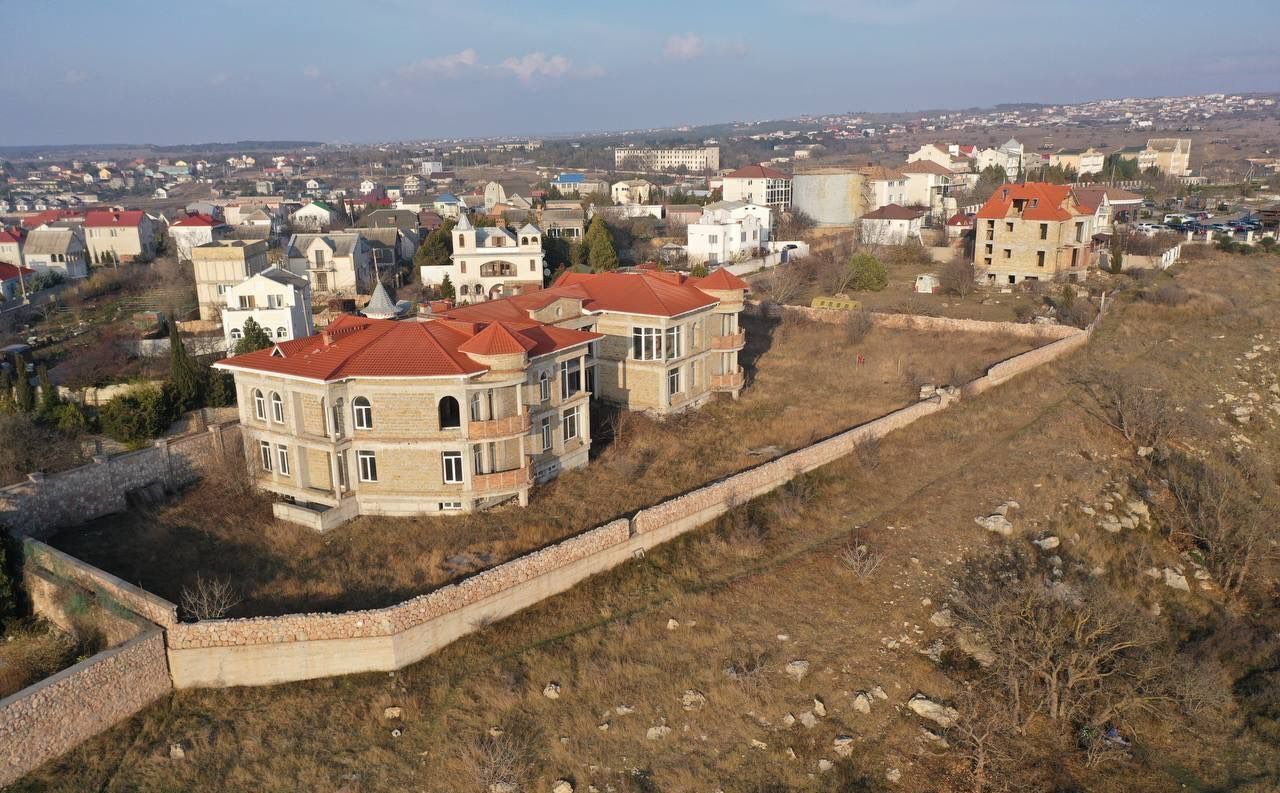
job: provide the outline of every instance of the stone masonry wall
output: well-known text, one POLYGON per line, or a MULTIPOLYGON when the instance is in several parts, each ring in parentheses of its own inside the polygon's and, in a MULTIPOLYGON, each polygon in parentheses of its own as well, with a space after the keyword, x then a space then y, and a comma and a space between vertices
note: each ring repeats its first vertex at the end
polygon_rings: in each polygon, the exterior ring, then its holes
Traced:
MULTIPOLYGON (((892 329, 946 332, 968 332, 1002 334, 1037 341, 1052 341, 1081 334, 1081 329, 1065 325, 1050 325, 947 318, 910 314, 895 314, 875 312, 867 312, 873 325, 892 329)), ((841 310, 788 305, 782 306, 775 304, 766 309, 760 303, 748 302, 747 312, 758 315, 767 310, 771 316, 779 316, 781 312, 797 315, 813 321, 838 324, 847 321, 849 313, 841 310)))
POLYGON ((151 626, 140 635, 124 644, 107 650, 0 701, 0 787, 13 782, 31 770, 133 714, 170 691, 172 687, 167 667, 163 631, 151 626))
POLYGON ((155 484, 173 490, 195 481, 229 450, 235 459, 239 458, 240 429, 237 423, 225 422, 209 427, 207 432, 157 440, 152 446, 120 455, 95 457, 91 464, 55 474, 32 473, 26 481, 0 489, 0 524, 21 535, 43 536, 58 528, 81 523, 103 515, 125 510, 129 492, 155 484))

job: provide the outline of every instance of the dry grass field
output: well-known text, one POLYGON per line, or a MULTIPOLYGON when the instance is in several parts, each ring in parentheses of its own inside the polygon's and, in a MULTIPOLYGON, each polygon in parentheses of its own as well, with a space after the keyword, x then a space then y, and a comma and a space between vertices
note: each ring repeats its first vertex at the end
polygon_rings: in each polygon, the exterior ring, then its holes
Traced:
POLYGON ((231 489, 229 482, 206 482, 153 512, 116 515, 56 534, 51 544, 175 601, 196 575, 230 578, 243 598, 233 615, 252 615, 384 606, 423 592, 457 577, 631 512, 879 416, 914 401, 921 383, 963 384, 992 364, 1031 348, 1024 340, 975 334, 951 335, 873 329, 863 338, 850 338, 844 329, 798 321, 777 324, 749 318, 744 362, 749 384, 738 401, 719 400, 696 412, 662 421, 631 413, 599 422, 592 464, 535 490, 530 506, 449 518, 362 518, 322 536, 302 527, 273 520, 267 498, 231 489))
POLYGON ((1231 422, 1233 400, 1269 392, 1280 364, 1280 285, 1277 259, 1238 258, 1198 262, 1176 278, 1186 302, 1126 299, 1104 323, 1088 350, 897 432, 864 453, 836 462, 636 561, 462 640, 407 670, 273 687, 179 693, 13 786, 22 791, 314 790, 322 793, 386 791, 488 791, 494 783, 537 792, 564 778, 578 791, 971 791, 1273 791, 1280 780, 1274 557, 1258 571, 1258 595, 1236 600, 1198 580, 1185 592, 1143 575, 1143 569, 1191 565, 1158 527, 1104 532, 1097 523, 1114 499, 1150 498, 1158 515, 1162 499, 1149 491, 1152 464, 1106 421, 1084 385, 1135 372, 1182 409, 1187 435, 1204 449, 1246 444, 1272 462, 1280 458, 1276 415, 1231 422), (930 621, 964 581, 965 561, 1000 546, 1035 551, 1028 539, 1057 536, 1062 546, 1036 557, 1073 579, 1089 577, 1129 605, 1183 657, 1197 657, 1195 689, 1210 706, 1192 709, 1167 697, 1116 722, 1129 746, 1093 756, 1043 718, 1031 721, 1002 766, 993 755, 985 786, 976 785, 971 716, 985 704, 973 696, 983 672, 956 650, 955 636, 930 621), (916 692, 958 707, 962 722, 937 740, 938 727, 904 707, 916 692), (973 522, 1009 499, 1013 535, 1004 541, 973 522), (873 570, 849 563, 860 544, 881 561, 873 570), (785 673, 793 660, 809 664, 801 680, 785 673), (186 760, 168 759, 173 741, 186 747, 186 760), (543 696, 549 682, 559 685, 558 699, 543 696))

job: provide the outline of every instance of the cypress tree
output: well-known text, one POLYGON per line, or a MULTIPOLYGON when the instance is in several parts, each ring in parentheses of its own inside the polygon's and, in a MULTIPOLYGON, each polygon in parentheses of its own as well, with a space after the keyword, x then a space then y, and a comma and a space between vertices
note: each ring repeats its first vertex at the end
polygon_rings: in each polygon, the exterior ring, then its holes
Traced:
POLYGON ((178 410, 185 411, 199 406, 203 392, 199 369, 183 345, 174 316, 171 312, 169 316, 171 355, 169 381, 172 385, 178 410))
POLYGON ((12 379, 7 369, 0 369, 0 415, 12 413, 15 407, 13 399, 12 383, 12 379))
POLYGON ((272 341, 270 335, 252 318, 247 318, 243 328, 243 336, 236 344, 233 350, 233 355, 242 355, 272 346, 272 341))
POLYGON ((35 406, 35 395, 27 373, 25 359, 20 355, 16 357, 15 367, 16 371, 15 392, 15 402, 18 410, 25 413, 31 413, 35 406))
POLYGON ((456 298, 456 290, 448 274, 445 274, 440 285, 440 289, 441 297, 447 299, 451 300, 456 298))
POLYGON ((38 378, 40 389, 40 414, 47 419, 52 419, 62 403, 57 390, 50 381, 47 367, 41 363, 38 369, 38 378))
POLYGON ((618 258, 611 239, 607 233, 598 236, 591 243, 588 258, 592 271, 597 273, 616 270, 619 263, 618 258))

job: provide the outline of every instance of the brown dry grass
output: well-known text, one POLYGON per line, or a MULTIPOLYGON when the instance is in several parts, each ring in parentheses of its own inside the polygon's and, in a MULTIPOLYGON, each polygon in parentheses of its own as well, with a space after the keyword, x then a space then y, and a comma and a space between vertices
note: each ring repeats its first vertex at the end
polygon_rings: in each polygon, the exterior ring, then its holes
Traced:
MULTIPOLYGON (((1259 334, 1280 338, 1280 296, 1275 261, 1230 264, 1229 276, 1270 279, 1233 289, 1219 266, 1179 278, 1206 295, 1175 308, 1133 303, 1108 321, 1087 351, 887 436, 873 453, 851 455, 650 554, 465 639, 400 673, 362 675, 269 688, 183 692, 15 785, 16 790, 167 790, 180 789, 361 791, 479 789, 469 749, 496 725, 529 737, 530 767, 523 789, 546 790, 557 777, 616 791, 717 789, 732 791, 902 790, 911 793, 967 790, 958 759, 925 748, 918 721, 901 706, 917 690, 946 701, 958 693, 957 672, 919 652, 945 636, 927 621, 947 596, 961 559, 992 542, 972 519, 1011 497, 1022 504, 1012 515, 1019 538, 1054 531, 1064 541, 1063 555, 1105 565, 1107 580, 1145 604, 1162 601, 1174 627, 1192 625, 1221 608, 1211 595, 1172 593, 1142 577, 1137 566, 1171 559, 1156 533, 1105 535, 1079 518, 1078 506, 1141 471, 1127 442, 1099 422, 1073 382, 1087 364, 1118 369, 1140 360, 1185 373, 1189 390, 1177 395, 1189 406, 1203 404, 1203 393, 1236 379, 1235 359, 1259 334), (849 574, 839 557, 854 535, 886 556, 880 568, 862 579, 849 574), (816 770, 838 734, 854 737, 854 755, 825 776, 816 770), (785 716, 812 709, 819 696, 829 713, 811 729, 784 726, 785 716), (852 709, 853 695, 879 686, 889 695, 864 715, 852 709), (809 676, 796 683, 781 670, 793 658, 810 662, 809 676), (165 753, 170 740, 188 744, 188 760, 175 764, 165 753), (707 704, 686 712, 680 700, 686 689, 703 693, 707 704), (388 704, 405 709, 400 725, 381 719, 388 704), (665 723, 673 731, 661 740, 647 740, 647 729, 665 723), (540 691, 551 680, 561 685, 561 698, 548 701, 540 691), (883 782, 889 768, 901 771, 897 786, 883 782)), ((1054 783, 1021 788, 1144 793, 1176 789, 1268 791, 1280 775, 1274 749, 1237 725, 1198 731, 1177 715, 1130 724, 1139 746, 1134 758, 1097 769, 1083 769, 1068 746, 1043 770, 1054 783)), ((1274 457, 1280 450, 1276 430, 1258 427, 1250 434, 1274 457)))
POLYGON ((244 599, 233 615, 380 607, 422 592, 473 569, 486 566, 652 504, 884 414, 912 401, 921 383, 961 383, 981 374, 986 366, 1031 348, 1024 340, 977 335, 959 336, 879 329, 852 343, 842 329, 792 319, 777 325, 749 319, 746 361, 749 381, 740 401, 718 400, 697 411, 665 420, 627 413, 597 430, 598 448, 591 464, 534 491, 531 506, 449 518, 362 518, 325 535, 271 519, 266 498, 228 494, 220 482, 207 482, 153 513, 117 515, 57 534, 52 544, 177 602, 183 586, 198 574, 232 578, 244 599))
POLYGON ((24 619, 5 626, 5 630, 0 633, 0 700, 77 662, 86 649, 75 638, 42 619, 24 619))

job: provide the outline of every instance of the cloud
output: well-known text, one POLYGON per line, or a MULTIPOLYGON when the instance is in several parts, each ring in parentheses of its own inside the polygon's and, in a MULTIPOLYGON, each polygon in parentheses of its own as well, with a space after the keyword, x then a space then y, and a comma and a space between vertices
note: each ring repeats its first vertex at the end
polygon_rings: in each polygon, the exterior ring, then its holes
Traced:
POLYGON ((478 56, 475 50, 471 48, 467 48, 459 52, 436 57, 426 58, 401 68, 400 72, 405 75, 426 74, 452 74, 478 66, 478 56))
POLYGON ((308 65, 302 70, 302 74, 305 78, 313 80, 318 79, 321 73, 319 68, 314 65, 308 65))
POLYGON ((500 68, 513 74, 523 81, 529 81, 535 77, 561 77, 568 73, 571 63, 569 59, 562 55, 555 55, 549 56, 541 52, 533 52, 519 58, 509 57, 501 62, 500 68))
POLYGON ((87 80, 89 75, 85 71, 73 68, 66 71, 64 77, 64 81, 68 84, 78 84, 87 80))
POLYGON ((693 32, 683 35, 672 35, 666 41, 664 51, 667 57, 676 60, 688 60, 700 56, 703 52, 703 40, 693 32))

